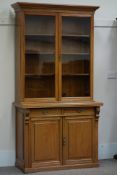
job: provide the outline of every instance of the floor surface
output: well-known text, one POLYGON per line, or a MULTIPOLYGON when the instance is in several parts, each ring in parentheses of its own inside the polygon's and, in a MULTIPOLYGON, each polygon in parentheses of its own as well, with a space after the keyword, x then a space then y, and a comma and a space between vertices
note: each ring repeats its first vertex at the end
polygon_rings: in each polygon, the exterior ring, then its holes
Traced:
MULTIPOLYGON (((117 175, 117 160, 102 160, 104 161, 100 161, 100 167, 96 168, 81 169, 77 169, 63 170, 54 171, 42 172, 35 173, 29 174, 27 175, 117 175)), ((4 167, 2 168, 1 166, 0 171, 0 175, 22 175, 23 173, 18 169, 14 167, 4 167)))

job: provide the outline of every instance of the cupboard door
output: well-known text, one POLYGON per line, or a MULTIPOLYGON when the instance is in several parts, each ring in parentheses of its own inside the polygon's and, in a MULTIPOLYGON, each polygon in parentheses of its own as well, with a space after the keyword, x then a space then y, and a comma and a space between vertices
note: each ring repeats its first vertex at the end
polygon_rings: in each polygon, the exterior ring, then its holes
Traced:
POLYGON ((56 21, 56 15, 52 14, 48 15, 42 14, 40 12, 40 15, 26 15, 25 20, 25 74, 25 98, 55 98, 56 94, 55 79, 56 55, 57 57, 56 50, 56 21))
POLYGON ((62 22, 62 29, 61 33, 62 33, 61 45, 61 49, 62 69, 62 94, 61 94, 63 98, 68 97, 89 97, 90 95, 90 56, 91 58, 90 51, 90 40, 91 36, 90 35, 91 25, 91 21, 90 17, 67 16, 66 16, 62 16, 61 18, 62 22))
POLYGON ((32 148, 31 146, 32 152, 32 167, 44 168, 52 166, 57 166, 61 165, 62 157, 61 153, 62 147, 61 149, 62 130, 61 132, 62 128, 61 118, 59 117, 45 117, 47 116, 37 119, 34 119, 34 120, 31 127, 31 136, 32 148))
POLYGON ((63 149, 64 157, 63 155, 64 160, 64 164, 75 164, 87 162, 92 162, 93 156, 93 118, 89 117, 87 118, 82 116, 77 117, 78 116, 74 117, 65 117, 64 122, 63 140, 63 149))

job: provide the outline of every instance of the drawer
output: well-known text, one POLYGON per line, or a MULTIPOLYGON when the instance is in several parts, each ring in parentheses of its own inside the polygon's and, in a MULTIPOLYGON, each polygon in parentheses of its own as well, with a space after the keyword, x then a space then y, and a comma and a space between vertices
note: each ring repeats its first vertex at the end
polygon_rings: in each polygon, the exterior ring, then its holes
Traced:
POLYGON ((31 111, 31 117, 35 117, 44 116, 51 116, 56 115, 54 116, 59 115, 61 114, 61 110, 59 109, 49 109, 43 108, 45 109, 35 109, 31 111))
POLYGON ((69 116, 74 115, 94 115, 95 113, 95 112, 93 108, 66 108, 62 110, 62 114, 64 115, 68 115, 66 116, 71 115, 69 116))

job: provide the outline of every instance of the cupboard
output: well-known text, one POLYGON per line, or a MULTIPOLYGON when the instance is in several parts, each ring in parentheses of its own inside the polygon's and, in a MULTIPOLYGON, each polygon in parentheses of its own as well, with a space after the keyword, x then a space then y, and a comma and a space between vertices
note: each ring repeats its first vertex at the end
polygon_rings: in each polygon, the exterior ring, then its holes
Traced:
POLYGON ((25 172, 34 172, 43 170, 80 167, 91 167, 98 166, 98 122, 100 107, 102 104, 93 100, 93 69, 94 35, 94 12, 99 7, 93 6, 81 6, 59 5, 25 3, 21 2, 12 5, 16 13, 16 57, 15 61, 16 73, 16 96, 14 105, 16 109, 16 166, 23 170, 25 172))

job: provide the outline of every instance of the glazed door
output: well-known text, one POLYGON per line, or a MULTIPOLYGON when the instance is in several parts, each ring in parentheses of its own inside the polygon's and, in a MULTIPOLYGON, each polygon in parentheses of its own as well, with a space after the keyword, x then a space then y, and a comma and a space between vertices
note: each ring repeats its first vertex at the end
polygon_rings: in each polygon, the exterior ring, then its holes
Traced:
POLYGON ((74 98, 90 97, 91 95, 91 79, 90 74, 92 69, 90 65, 91 65, 91 48, 90 46, 92 41, 91 40, 91 18, 89 17, 73 16, 75 15, 69 16, 71 15, 65 15, 61 16, 61 25, 62 23, 61 32, 61 73, 62 71, 61 80, 61 84, 62 82, 61 89, 61 96, 63 100, 68 99, 74 98))
POLYGON ((89 116, 90 117, 82 116, 75 116, 73 117, 65 117, 64 119, 63 142, 63 161, 65 165, 84 163, 91 163, 93 160, 93 118, 89 116))
POLYGON ((56 42, 57 36, 57 25, 56 14, 53 14, 49 13, 49 15, 39 13, 41 14, 37 15, 26 15, 25 18, 25 66, 24 70, 25 78, 25 83, 24 87, 25 91, 24 94, 25 98, 32 99, 38 98, 42 100, 47 99, 52 99, 50 100, 57 98, 57 90, 58 84, 56 75, 57 55, 57 46, 56 42))
POLYGON ((45 168, 53 166, 58 166, 62 164, 62 142, 62 122, 60 117, 41 117, 43 118, 34 119, 34 122, 32 118, 31 135, 31 139, 32 147, 31 145, 32 155, 32 167, 34 168, 38 167, 41 168, 45 167, 45 168))

